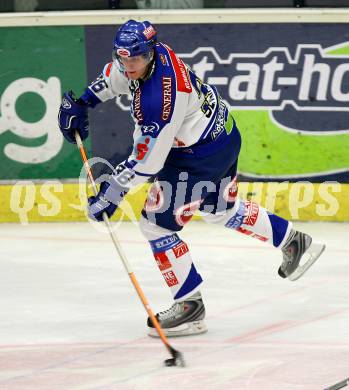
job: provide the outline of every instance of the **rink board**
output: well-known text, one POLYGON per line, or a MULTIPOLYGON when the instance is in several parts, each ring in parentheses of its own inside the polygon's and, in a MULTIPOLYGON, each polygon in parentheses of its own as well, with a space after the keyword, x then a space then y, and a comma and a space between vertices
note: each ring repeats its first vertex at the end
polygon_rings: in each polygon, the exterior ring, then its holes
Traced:
MULTIPOLYGON (((255 201, 265 207, 270 211, 290 220, 311 221, 349 221, 349 209, 348 205, 349 193, 349 184, 342 184, 335 182, 314 183, 304 182, 293 183, 285 182, 278 183, 274 182, 265 183, 261 182, 250 183, 242 181, 239 185, 239 198, 255 201)), ((30 222, 81 221, 86 221, 86 202, 87 194, 92 195, 86 188, 85 184, 71 183, 63 183, 57 180, 53 180, 40 183, 36 183, 29 181, 20 181, 16 183, 0 185, 0 222, 18 222, 25 224, 30 222)), ((127 195, 112 220, 134 221, 138 220, 143 207, 149 183, 133 190, 127 195)))
MULTIPOLYGON (((307 180, 318 183, 333 180, 343 183, 349 183, 349 72, 349 45, 347 32, 349 28, 349 10, 293 10, 218 10, 151 12, 71 12, 0 15, 0 45, 3 57, 0 90, 0 180, 53 179, 77 179, 81 168, 80 158, 74 146, 64 141, 57 124, 57 112, 63 91, 71 89, 80 96, 87 84, 100 74, 105 64, 111 60, 111 49, 116 27, 131 17, 141 20, 148 19, 155 24, 160 40, 167 43, 196 73, 202 80, 217 88, 235 118, 243 140, 238 169, 242 181, 292 181, 307 180), (27 53, 24 67, 22 53, 27 53)), ((129 108, 130 100, 124 96, 100 105, 90 112, 90 136, 85 143, 92 155, 117 163, 128 157, 132 146, 133 122, 130 117, 129 108)))
MULTIPOLYGON (((75 146, 64 142, 57 125, 57 111, 63 91, 72 89, 79 95, 88 83, 100 73, 104 64, 110 60, 112 41, 116 27, 132 17, 138 20, 150 19, 156 26, 161 40, 169 44, 195 71, 202 80, 216 86, 236 119, 243 141, 238 167, 240 183, 240 196, 245 199, 252 198, 281 216, 294 220, 349 221, 348 193, 349 179, 349 43, 348 38, 349 10, 276 10, 232 10, 160 11, 104 12, 60 12, 0 15, 0 45, 4 58, 0 83, 0 182, 0 220, 27 223, 31 221, 85 221, 86 195, 76 183, 81 172, 81 161, 75 146), (24 68, 22 52, 27 53, 24 68)), ((129 100, 124 96, 116 101, 111 100, 90 112, 91 135, 85 143, 89 156, 97 156, 116 163, 127 157, 131 149, 133 124, 129 114, 129 100)), ((127 196, 126 209, 117 211, 115 219, 138 220, 148 186, 144 186, 137 192, 127 196)), ((93 168, 97 174, 99 166, 93 168)))

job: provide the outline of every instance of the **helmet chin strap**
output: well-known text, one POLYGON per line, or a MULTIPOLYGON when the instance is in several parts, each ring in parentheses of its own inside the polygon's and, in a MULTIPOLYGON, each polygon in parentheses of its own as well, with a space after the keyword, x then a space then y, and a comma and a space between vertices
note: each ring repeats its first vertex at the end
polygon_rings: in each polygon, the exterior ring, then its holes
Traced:
MULTIPOLYGON (((152 74, 155 68, 155 61, 154 50, 152 50, 149 54, 149 61, 146 66, 146 70, 143 77, 140 77, 140 79, 144 81, 151 77, 152 74)), ((126 68, 121 61, 119 61, 118 57, 113 54, 113 61, 117 61, 120 67, 120 70, 125 73, 128 78, 127 73, 128 72, 126 68)))
POLYGON ((144 77, 142 77, 142 80, 145 81, 150 78, 154 71, 155 67, 154 51, 153 49, 151 56, 151 58, 148 65, 147 66, 147 71, 144 77))

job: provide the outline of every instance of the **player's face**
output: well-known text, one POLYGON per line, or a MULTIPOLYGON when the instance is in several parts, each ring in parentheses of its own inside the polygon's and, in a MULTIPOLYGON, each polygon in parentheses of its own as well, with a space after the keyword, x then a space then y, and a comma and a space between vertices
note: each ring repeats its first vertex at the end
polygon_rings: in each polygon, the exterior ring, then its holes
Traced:
POLYGON ((118 59, 120 63, 121 63, 125 70, 128 78, 132 80, 136 80, 145 76, 147 72, 149 63, 149 59, 145 57, 142 55, 138 56, 128 57, 119 57, 118 59))

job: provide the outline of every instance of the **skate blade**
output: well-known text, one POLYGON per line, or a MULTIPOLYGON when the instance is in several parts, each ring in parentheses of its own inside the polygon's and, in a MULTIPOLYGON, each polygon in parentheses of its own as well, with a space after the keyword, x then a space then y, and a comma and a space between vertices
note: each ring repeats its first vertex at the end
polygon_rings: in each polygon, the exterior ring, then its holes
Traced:
MULTIPOLYGON (((207 328, 205 323, 204 320, 199 320, 189 323, 185 323, 173 328, 162 328, 164 332, 167 337, 177 337, 194 335, 201 334, 207 332, 207 328)), ((158 338, 159 336, 155 329, 156 328, 148 328, 148 334, 149 336, 158 338)))
POLYGON ((305 262, 301 265, 298 266, 294 272, 290 275, 288 277, 289 280, 294 281, 298 279, 311 267, 324 251, 325 250, 325 246, 324 244, 316 243, 312 243, 308 249, 304 254, 305 255, 301 256, 305 258, 305 262))

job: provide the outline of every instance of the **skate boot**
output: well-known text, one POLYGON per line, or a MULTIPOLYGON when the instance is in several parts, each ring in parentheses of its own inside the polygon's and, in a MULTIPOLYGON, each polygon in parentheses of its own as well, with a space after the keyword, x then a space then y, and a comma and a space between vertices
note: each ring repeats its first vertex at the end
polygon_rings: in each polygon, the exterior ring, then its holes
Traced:
MULTIPOLYGON (((200 291, 182 302, 175 302, 168 310, 155 314, 166 336, 170 337, 179 336, 183 336, 199 334, 206 332, 207 330, 204 320, 205 314, 205 310, 200 291)), ((148 331, 149 336, 155 337, 159 337, 150 318, 149 317, 147 322, 149 333, 148 331)))
POLYGON ((292 230, 288 239, 282 248, 283 256, 283 261, 277 273, 283 278, 287 278, 294 281, 301 277, 319 257, 325 249, 325 244, 313 243, 311 237, 307 234, 298 231, 292 230), (302 265, 299 264, 302 259, 302 265))

